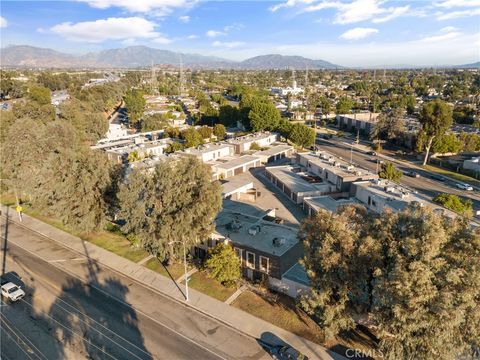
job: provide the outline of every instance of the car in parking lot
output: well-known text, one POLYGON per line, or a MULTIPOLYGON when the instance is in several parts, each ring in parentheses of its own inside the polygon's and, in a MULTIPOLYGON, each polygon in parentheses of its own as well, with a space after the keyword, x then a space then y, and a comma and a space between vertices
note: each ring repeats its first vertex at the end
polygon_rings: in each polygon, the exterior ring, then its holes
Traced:
POLYGON ((405 171, 404 173, 405 175, 410 177, 419 178, 420 176, 420 174, 414 171, 405 171))
POLYGON ((457 183, 456 186, 459 189, 469 191, 473 191, 473 187, 471 185, 463 183, 457 183))
POLYGON ((367 154, 373 156, 377 156, 378 155, 377 152, 373 151, 368 151, 367 154))

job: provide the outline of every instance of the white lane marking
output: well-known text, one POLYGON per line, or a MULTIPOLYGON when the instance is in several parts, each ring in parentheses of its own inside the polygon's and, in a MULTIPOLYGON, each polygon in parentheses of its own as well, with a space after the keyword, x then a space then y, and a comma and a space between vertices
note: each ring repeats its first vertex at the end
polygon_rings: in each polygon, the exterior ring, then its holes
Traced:
MULTIPOLYGON (((162 326, 166 328, 177 335, 190 342, 207 351, 213 355, 221 359, 226 360, 228 359, 216 353, 212 350, 190 338, 182 334, 176 330, 163 323, 131 305, 115 297, 104 290, 98 287, 93 284, 88 284, 81 278, 77 275, 62 267, 57 267, 57 268, 71 276, 77 279, 86 285, 96 289, 101 292, 108 297, 122 304, 127 307, 131 308, 141 315, 162 326)), ((40 257, 39 255, 25 248, 20 248, 23 250, 38 258, 43 261, 48 262, 40 257)), ((54 263, 51 264, 55 266, 54 263)), ((20 246, 16 244, 14 245, 20 246)))

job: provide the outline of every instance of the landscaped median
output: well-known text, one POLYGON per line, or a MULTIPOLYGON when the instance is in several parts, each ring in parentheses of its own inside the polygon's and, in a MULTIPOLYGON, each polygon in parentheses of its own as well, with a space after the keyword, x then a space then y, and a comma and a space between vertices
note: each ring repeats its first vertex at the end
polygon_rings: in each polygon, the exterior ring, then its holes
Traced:
POLYGON ((480 188, 480 181, 471 177, 452 171, 442 168, 436 166, 428 165, 424 165, 421 167, 428 171, 433 172, 437 174, 444 175, 463 183, 467 183, 473 186, 478 187, 480 188))

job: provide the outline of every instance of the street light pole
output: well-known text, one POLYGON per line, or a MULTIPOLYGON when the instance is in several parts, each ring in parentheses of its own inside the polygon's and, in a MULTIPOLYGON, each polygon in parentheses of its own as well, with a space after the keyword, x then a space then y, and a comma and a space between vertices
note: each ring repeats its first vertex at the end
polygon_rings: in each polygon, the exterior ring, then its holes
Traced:
POLYGON ((182 243, 183 241, 184 262, 185 278, 185 287, 186 291, 185 296, 185 301, 189 301, 188 282, 187 270, 187 266, 186 249, 185 241, 183 238, 182 243))

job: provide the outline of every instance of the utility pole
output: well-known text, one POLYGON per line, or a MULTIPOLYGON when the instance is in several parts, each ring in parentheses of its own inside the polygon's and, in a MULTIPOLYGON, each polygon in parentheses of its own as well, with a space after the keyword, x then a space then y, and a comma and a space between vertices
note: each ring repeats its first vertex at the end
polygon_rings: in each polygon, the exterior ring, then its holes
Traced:
POLYGON ((183 243, 184 261, 185 279, 185 286, 186 292, 185 297, 185 301, 189 301, 188 281, 188 275, 187 266, 186 249, 185 241, 183 238, 183 243))
POLYGON ((183 63, 182 54, 179 55, 180 60, 179 73, 179 92, 180 92, 179 96, 182 97, 184 90, 184 80, 183 67, 183 63))
POLYGON ((151 82, 150 80, 151 86, 151 90, 152 94, 156 94, 158 89, 157 88, 156 70, 152 59, 151 64, 151 82))

